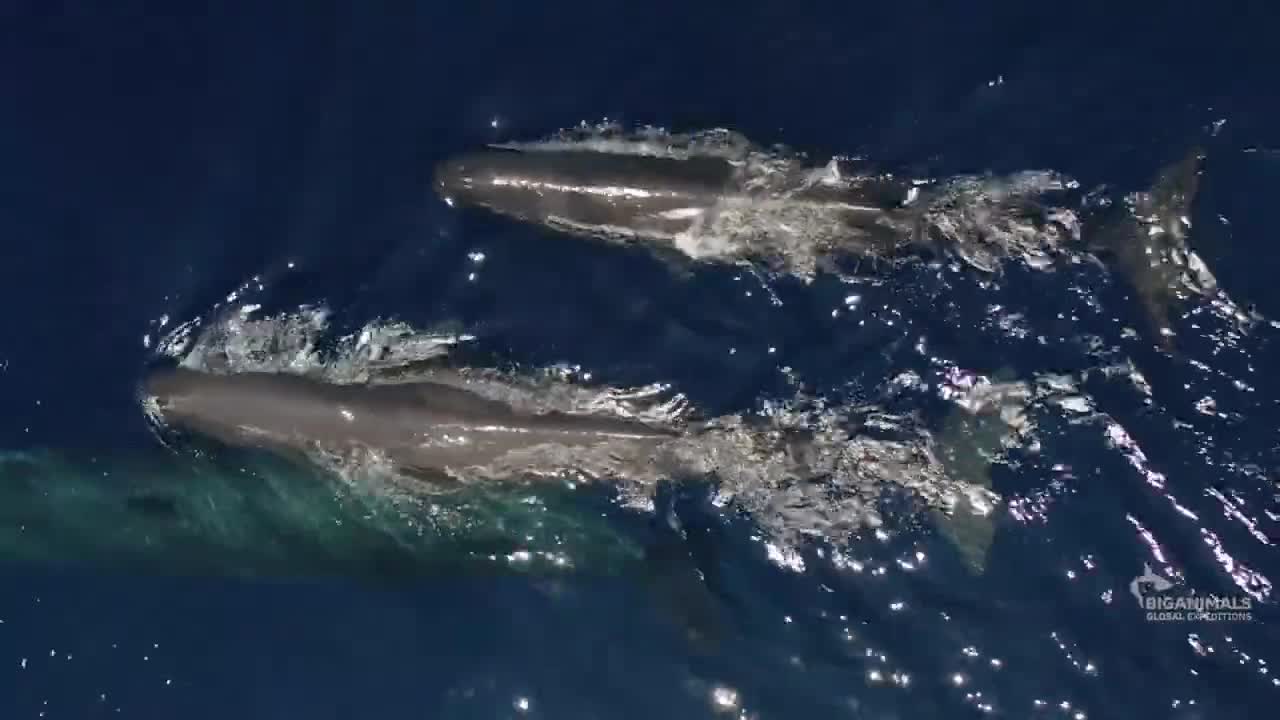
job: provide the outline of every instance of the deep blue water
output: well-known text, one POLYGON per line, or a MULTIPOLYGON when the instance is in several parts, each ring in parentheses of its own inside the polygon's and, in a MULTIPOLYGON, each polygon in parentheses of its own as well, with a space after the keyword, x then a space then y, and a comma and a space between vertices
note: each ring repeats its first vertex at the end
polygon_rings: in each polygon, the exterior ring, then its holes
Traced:
MULTIPOLYGON (((1272 202, 1280 188, 1280 99, 1274 92, 1273 11, 1174 3, 1138 6, 903 2, 869 5, 618 3, 441 4, 219 3, 17 3, 0 10, 0 448, 52 447, 86 455, 154 450, 133 394, 150 353, 141 340, 157 316, 197 316, 252 274, 280 278, 270 299, 282 308, 324 299, 351 328, 384 314, 423 324, 458 322, 497 357, 531 366, 578 363, 617 385, 669 380, 711 412, 735 412, 781 392, 771 346, 820 394, 877 387, 895 370, 894 329, 832 319, 847 289, 836 282, 778 281, 781 308, 744 293, 736 271, 710 269, 679 279, 648 256, 556 237, 445 207, 428 190, 432 166, 447 155, 496 139, 535 138, 601 116, 681 130, 729 126, 762 143, 783 142, 816 156, 863 153, 885 166, 943 174, 1050 167, 1096 183, 1136 189, 1217 121, 1194 241, 1231 296, 1280 318, 1272 202), (479 283, 466 281, 474 248, 488 255, 479 283)), ((752 717, 982 717, 980 690, 1001 717, 1270 717, 1280 695, 1275 598, 1269 594, 1247 626, 1196 628, 1147 624, 1136 610, 1096 602, 1108 588, 1120 596, 1144 560, 1131 517, 1161 541, 1192 584, 1220 593, 1235 589, 1198 534, 1115 455, 1096 456, 1099 472, 1053 489, 1046 525, 1008 526, 982 579, 967 578, 943 549, 923 574, 882 580, 813 563, 800 575, 770 565, 746 528, 681 513, 706 536, 694 549, 722 599, 728 638, 713 652, 691 650, 641 580, 625 576, 497 577, 445 576, 389 588, 339 580, 251 581, 7 564, 0 572, 0 717, 598 717, 711 716, 710 689, 731 686, 752 717), (876 667, 910 673, 908 688, 867 678, 876 667), (907 613, 885 609, 905 597, 907 613)), ((1217 468, 1130 396, 1100 390, 1094 400, 1122 422, 1185 505, 1207 518, 1231 557, 1274 582, 1280 577, 1274 546, 1252 536, 1203 490, 1239 491, 1262 536, 1277 539, 1277 354, 1273 329, 1220 356, 1189 332, 1188 354, 1234 378, 1248 373, 1252 394, 1150 349, 1133 352, 1161 408, 1212 437, 1213 462, 1232 456, 1261 466, 1259 485, 1217 468), (1216 425, 1190 410, 1207 393, 1244 421, 1216 425)), ((980 337, 938 312, 927 329, 932 346, 967 367, 1074 370, 1084 361, 1056 349, 980 337)), ((1070 304, 1061 282, 1011 272, 1001 296, 1043 330, 1070 304)), ((907 535, 865 552, 887 565, 925 539, 907 535)), ((930 315, 916 295, 891 283, 868 294, 930 315)), ((1136 311, 1102 289, 1108 312, 1136 327, 1136 311)), ((1074 331, 1116 335, 1118 326, 1087 317, 1074 331)), ((1028 493, 1027 478, 997 478, 997 490, 1028 493)))

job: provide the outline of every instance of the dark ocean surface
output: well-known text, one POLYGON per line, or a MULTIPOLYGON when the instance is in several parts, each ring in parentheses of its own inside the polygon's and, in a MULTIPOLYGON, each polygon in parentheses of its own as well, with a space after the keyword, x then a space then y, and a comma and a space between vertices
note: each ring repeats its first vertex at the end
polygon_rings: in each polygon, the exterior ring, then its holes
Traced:
MULTIPOLYGON (((1270 34, 1280 16, 1262 4, 794 3, 605 3, 6 3, 0 20, 0 454, 57 458, 39 471, 0 465, 0 718, 1031 718, 1271 718, 1280 700, 1280 555, 1280 346, 1266 321, 1227 343, 1200 298, 1181 310, 1176 355, 1121 333, 1142 323, 1136 304, 1100 271, 1070 277, 1011 268, 996 290, 960 280, 933 289, 925 272, 900 270, 861 291, 867 316, 842 311, 849 288, 833 278, 771 280, 777 305, 736 268, 706 267, 678 276, 648 254, 574 240, 444 205, 431 191, 432 168, 447 156, 498 140, 533 139, 601 118, 686 131, 727 126, 762 144, 784 143, 815 158, 862 154, 884 168, 935 176, 1047 168, 1128 193, 1199 141, 1209 154, 1190 241, 1234 300, 1280 320, 1280 259, 1271 214, 1280 191, 1280 55, 1270 34), (819 397, 869 397, 900 373, 918 335, 933 353, 977 373, 1073 373, 1094 362, 1068 339, 1092 334, 1119 348, 1152 386, 1150 404, 1119 383, 1089 386, 1091 401, 1132 444, 1108 445, 1098 426, 1064 432, 1053 450, 1070 472, 995 472, 993 488, 1020 509, 999 512, 985 572, 975 575, 927 524, 889 521, 887 539, 858 538, 842 564, 815 541, 799 573, 770 560, 749 519, 717 515, 697 482, 664 489, 655 514, 621 508, 599 493, 574 503, 659 562, 580 561, 580 572, 491 572, 414 549, 412 573, 401 550, 337 557, 255 545, 274 530, 257 524, 224 567, 199 548, 169 545, 140 558, 116 554, 91 523, 34 554, 20 542, 36 497, 56 514, 139 469, 170 463, 139 408, 136 385, 153 359, 158 318, 200 318, 255 275, 267 286, 255 300, 278 310, 324 302, 343 333, 388 316, 422 328, 447 325, 476 336, 483 357, 524 367, 579 366, 620 387, 668 381, 710 414, 740 412, 787 394, 781 364, 819 397), (1197 593, 1251 598, 1249 621, 1149 621, 1128 590, 1146 563, 1197 593), (1018 311, 1031 332, 1020 339, 983 322, 992 304, 1018 311), (1086 313, 1078 288, 1097 294, 1099 311, 1086 313), (671 512, 686 532, 674 537, 659 516, 671 512), (700 570, 698 588, 666 576, 700 570)), ((195 493, 201 476, 151 470, 195 493)), ((164 516, 165 500, 141 500, 129 510, 164 516)))

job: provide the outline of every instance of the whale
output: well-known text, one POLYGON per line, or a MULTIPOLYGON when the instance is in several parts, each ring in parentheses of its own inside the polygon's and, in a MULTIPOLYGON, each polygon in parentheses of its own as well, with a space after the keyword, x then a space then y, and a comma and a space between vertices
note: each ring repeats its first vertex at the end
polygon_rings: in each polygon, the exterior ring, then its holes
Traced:
POLYGON ((149 371, 139 389, 145 411, 167 437, 214 441, 216 447, 259 450, 341 475, 354 472, 352 485, 429 504, 443 494, 477 488, 570 487, 585 483, 613 492, 629 506, 651 507, 663 487, 711 484, 722 502, 732 502, 781 543, 791 545, 819 536, 840 542, 862 528, 880 526, 879 497, 904 492, 930 515, 968 564, 980 569, 992 539, 992 512, 1000 502, 984 473, 938 461, 942 457, 992 452, 961 434, 942 432, 936 440, 906 428, 898 438, 865 436, 856 432, 860 419, 836 417, 809 428, 749 415, 702 416, 695 411, 668 416, 626 416, 615 409, 545 410, 546 403, 511 400, 504 385, 470 385, 474 376, 444 366, 409 380, 344 382, 281 371, 219 372, 180 366, 149 371), (842 488, 829 496, 827 486, 842 488))
POLYGON ((672 150, 650 142, 538 142, 487 146, 444 159, 434 169, 434 192, 452 207, 478 209, 565 235, 643 248, 674 265, 741 264, 812 279, 819 271, 844 275, 849 261, 872 260, 874 265, 950 259, 983 273, 998 273, 1004 260, 1016 258, 1039 270, 1087 261, 1116 272, 1131 290, 1157 344, 1170 347, 1172 309, 1188 297, 1220 294, 1215 277, 1189 244, 1191 219, 1206 155, 1199 145, 1157 172, 1150 188, 1115 198, 1101 190, 1084 193, 1077 181, 1051 171, 1025 171, 1003 176, 959 176, 943 179, 915 179, 868 171, 853 161, 835 157, 824 166, 807 165, 799 156, 776 156, 764 151, 672 150))

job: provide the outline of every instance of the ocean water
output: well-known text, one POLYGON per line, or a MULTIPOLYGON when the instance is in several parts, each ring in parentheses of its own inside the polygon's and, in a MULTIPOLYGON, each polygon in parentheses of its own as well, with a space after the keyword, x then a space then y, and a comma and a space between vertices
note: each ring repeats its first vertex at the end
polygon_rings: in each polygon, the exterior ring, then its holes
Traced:
MULTIPOLYGON (((134 4, 19 3, 0 11, 0 239, 0 718, 445 717, 1264 718, 1280 693, 1276 604, 1280 393, 1274 374, 1280 303, 1269 201, 1280 188, 1280 102, 1269 91, 1278 59, 1264 33, 1274 14, 1200 4, 1038 6, 1010 3, 849 5, 296 3, 134 4), (742 414, 804 394, 844 408, 874 401, 919 414, 937 436, 949 417, 938 379, 1073 377, 1069 398, 1040 422, 1041 452, 993 464, 989 482, 1000 497, 979 566, 924 511, 886 508, 883 526, 778 547, 764 518, 721 507, 712 483, 672 477, 647 508, 618 501, 606 488, 536 488, 472 498, 436 517, 266 457, 166 449, 138 404, 137 384, 177 325, 200 318, 208 325, 251 302, 270 318, 326 307, 324 343, 393 320, 421 332, 466 333, 469 359, 532 376, 555 370, 624 389, 667 383, 707 415, 742 414), (995 281, 922 267, 874 268, 849 281, 755 276, 741 268, 704 266, 679 274, 648 254, 559 236, 445 205, 429 189, 436 162, 487 142, 535 138, 601 119, 687 131, 727 126, 764 145, 782 142, 815 158, 856 154, 905 176, 1053 169, 1121 193, 1144 189, 1158 169, 1202 142, 1209 154, 1190 241, 1233 301, 1262 318, 1242 330, 1205 297, 1178 308, 1176 353, 1157 348, 1128 289, 1102 268, 1043 274, 1012 262, 995 281), (1146 566, 1171 586, 1163 596, 1215 595, 1250 604, 1248 619, 1150 618, 1131 591, 1146 566), (910 371, 923 377, 919 392, 885 395, 910 371)), ((294 357, 276 333, 267 360, 294 357)))

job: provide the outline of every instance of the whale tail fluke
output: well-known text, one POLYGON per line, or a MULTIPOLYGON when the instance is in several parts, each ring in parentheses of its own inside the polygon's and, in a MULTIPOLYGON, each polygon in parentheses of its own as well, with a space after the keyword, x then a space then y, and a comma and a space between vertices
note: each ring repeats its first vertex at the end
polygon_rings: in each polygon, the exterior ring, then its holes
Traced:
POLYGON ((1159 172, 1150 188, 1127 196, 1122 206, 1112 209, 1113 216, 1098 224, 1087 240, 1089 249, 1112 263, 1129 283, 1160 346, 1172 351, 1174 334, 1170 320, 1177 305, 1189 295, 1211 295, 1217 288, 1216 280, 1203 261, 1189 246, 1193 212, 1207 155, 1203 147, 1198 145, 1159 172))

